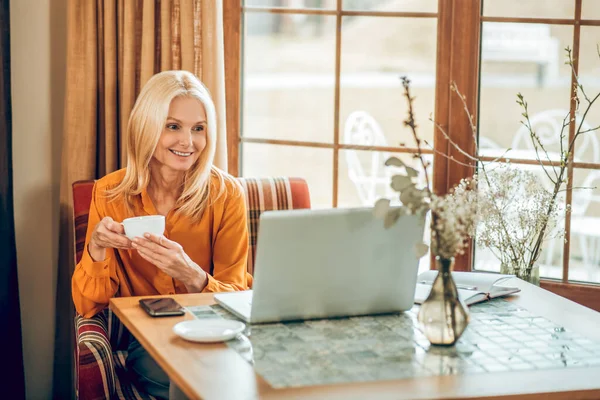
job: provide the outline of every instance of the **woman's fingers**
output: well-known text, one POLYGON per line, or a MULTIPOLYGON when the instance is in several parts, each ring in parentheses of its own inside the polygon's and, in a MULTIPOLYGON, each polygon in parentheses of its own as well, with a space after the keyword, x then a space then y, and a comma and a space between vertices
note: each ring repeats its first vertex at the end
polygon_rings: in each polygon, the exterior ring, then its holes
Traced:
POLYGON ((113 232, 120 234, 125 234, 124 228, 122 224, 114 221, 111 221, 106 224, 107 229, 113 232))
POLYGON ((181 249, 181 246, 176 242, 172 241, 168 239, 163 235, 157 235, 149 233, 147 233, 144 235, 147 240, 163 247, 172 250, 177 250, 181 249))
POLYGON ((111 232, 117 233, 120 234, 125 234, 124 228, 122 224, 115 221, 110 217, 104 217, 101 222, 101 225, 103 225, 105 229, 111 232))
POLYGON ((166 265, 165 261, 162 255, 155 253, 147 248, 137 245, 134 244, 134 248, 137 250, 138 254, 147 261, 156 266, 160 267, 160 265, 166 265))
POLYGON ((99 226, 101 227, 105 227, 105 228, 110 230, 109 226, 110 227, 114 221, 111 217, 107 216, 100 221, 99 226))
POLYGON ((164 256, 168 255, 170 249, 163 246, 158 243, 142 238, 136 238, 133 240, 134 248, 142 248, 150 251, 156 254, 159 254, 164 256))
POLYGON ((110 247, 123 249, 127 249, 131 248, 131 241, 124 235, 107 230, 99 230, 97 233, 102 246, 103 247, 110 247))

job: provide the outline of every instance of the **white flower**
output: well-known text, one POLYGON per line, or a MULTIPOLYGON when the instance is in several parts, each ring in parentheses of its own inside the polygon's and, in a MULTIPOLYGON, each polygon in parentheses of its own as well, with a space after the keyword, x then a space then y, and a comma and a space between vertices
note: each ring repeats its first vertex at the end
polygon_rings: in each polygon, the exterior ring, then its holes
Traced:
POLYGON ((477 177, 475 176, 471 179, 463 179, 454 189, 451 193, 443 196, 439 196, 433 195, 430 206, 432 214, 431 231, 432 229, 432 250, 434 254, 444 258, 450 258, 463 253, 469 239, 475 231, 479 217, 478 212, 478 204, 477 177))
POLYGON ((480 199, 479 208, 480 219, 477 228, 476 243, 491 250, 501 263, 508 267, 511 273, 518 273, 522 269, 527 268, 533 254, 540 251, 535 248, 541 245, 542 241, 550 237, 564 237, 564 229, 556 229, 556 222, 564 211, 564 207, 559 207, 552 193, 544 188, 538 176, 531 172, 505 166, 491 172, 484 173, 479 186, 480 199))

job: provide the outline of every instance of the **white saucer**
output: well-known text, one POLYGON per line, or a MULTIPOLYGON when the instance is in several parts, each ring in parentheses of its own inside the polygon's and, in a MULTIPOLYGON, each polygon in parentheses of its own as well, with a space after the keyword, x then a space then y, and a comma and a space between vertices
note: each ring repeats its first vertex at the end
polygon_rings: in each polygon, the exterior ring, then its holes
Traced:
POLYGON ((225 341, 229 340, 235 337, 245 329, 245 324, 239 321, 220 319, 198 319, 185 321, 178 323, 173 327, 173 332, 184 339, 196 342, 209 343, 225 341))

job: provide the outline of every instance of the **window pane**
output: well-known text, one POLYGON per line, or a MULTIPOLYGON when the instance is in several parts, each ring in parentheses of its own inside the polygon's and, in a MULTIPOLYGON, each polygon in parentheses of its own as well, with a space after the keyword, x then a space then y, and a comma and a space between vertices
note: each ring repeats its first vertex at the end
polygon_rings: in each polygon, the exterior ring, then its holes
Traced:
POLYGON ((246 34, 244 40, 243 91, 243 115, 242 136, 306 141, 333 142, 334 85, 335 79, 335 17, 307 15, 286 15, 290 17, 299 17, 296 31, 278 30, 267 22, 279 15, 263 13, 247 13, 246 18, 246 34), (265 25, 270 27, 267 31, 265 25))
MULTIPOLYGON (((392 156, 399 158, 408 165, 419 171, 418 186, 425 187, 425 177, 420 161, 414 158, 412 154, 402 153, 394 153, 359 150, 340 150, 339 161, 338 207, 371 207, 379 198, 387 198, 399 204, 399 193, 391 189, 391 177, 397 173, 398 169, 384 165, 386 160, 392 156)), ((430 182, 432 179, 432 154, 425 154, 423 159, 430 163, 428 171, 430 182)))
POLYGON ((281 7, 301 9, 308 8, 336 8, 336 0, 242 0, 245 6, 275 7, 281 7))
MULTIPOLYGON (((600 57, 598 53, 598 46, 600 43, 600 27, 581 27, 579 76, 581 83, 587 96, 591 99, 600 92, 600 57)), ((600 133, 597 131, 591 131, 578 137, 576 144, 575 157, 578 161, 600 163, 600 133)), ((600 117, 598 113, 599 106, 595 103, 583 121, 581 129, 583 131, 595 128, 600 125, 600 117)), ((580 92, 580 103, 576 126, 579 127, 583 118, 584 113, 588 103, 580 92)))
POLYGON ((342 0, 342 8, 346 10, 357 10, 380 11, 384 11, 393 12, 397 11, 414 12, 437 12, 438 6, 438 0, 417 0, 419 1, 409 0, 342 0))
MULTIPOLYGON (((562 279, 563 238, 558 236, 558 230, 564 228, 564 211, 562 215, 557 218, 555 226, 547 237, 542 246, 542 250, 537 263, 540 268, 540 277, 562 279)), ((500 260, 496 257, 498 250, 486 248, 475 244, 475 254, 474 269, 487 271, 500 272, 500 260)), ((521 188, 511 187, 509 194, 514 194, 514 201, 510 201, 508 208, 516 213, 507 215, 504 220, 514 222, 509 225, 509 229, 516 233, 512 237, 515 235, 524 235, 526 231, 526 227, 520 228, 517 218, 525 207, 524 196, 519 190, 523 190, 526 188, 521 188), (523 201, 522 205, 519 201, 523 201)), ((517 164, 513 164, 513 167, 522 170, 533 172, 540 180, 549 192, 551 189, 551 183, 543 171, 540 166, 517 164)), ((493 171, 493 173, 502 173, 502 170, 497 168, 499 166, 487 163, 488 171, 493 171)), ((565 200, 564 192, 558 197, 558 203, 561 209, 564 210, 565 200)), ((506 206, 507 202, 497 204, 506 206)), ((534 234, 528 237, 538 237, 534 234)), ((539 215, 544 214, 541 209, 539 215)), ((485 220, 481 223, 485 224, 485 220)))
POLYGON ((565 18, 574 19, 575 0, 483 0, 483 16, 513 17, 518 17, 527 18, 536 17, 559 18, 565 18))
POLYGON ((480 155, 499 156, 508 148, 513 149, 506 155, 511 158, 535 159, 535 154, 528 130, 521 123, 523 110, 516 102, 518 93, 522 93, 528 104, 531 123, 549 152, 551 159, 560 159, 560 137, 563 118, 568 114, 570 106, 570 82, 571 74, 569 66, 564 64, 565 55, 562 49, 572 42, 573 27, 537 24, 484 23, 482 35, 482 53, 479 115, 480 141, 480 155))
POLYGON ((600 2, 597 0, 583 0, 582 7, 582 19, 600 19, 600 2))
POLYGON ((576 169, 574 173, 573 186, 582 188, 573 190, 573 196, 571 222, 570 255, 569 280, 600 282, 600 229, 600 190, 600 170, 576 169))
POLYGON ((340 112, 340 142, 353 144, 351 132, 359 124, 366 124, 373 132, 374 138, 373 145, 398 147, 402 142, 411 147, 415 147, 410 130, 402 122, 406 117, 407 103, 404 97, 400 79, 400 75, 406 75, 411 81, 412 94, 416 99, 414 103, 419 136, 432 144, 433 132, 433 124, 427 120, 434 109, 436 57, 436 19, 420 18, 344 17, 343 22, 341 67, 340 112))
POLYGON ((299 177, 305 179, 309 187, 312 208, 332 208, 332 199, 333 153, 332 149, 310 148, 306 147, 248 143, 242 143, 241 147, 242 165, 242 176, 247 177, 299 177))

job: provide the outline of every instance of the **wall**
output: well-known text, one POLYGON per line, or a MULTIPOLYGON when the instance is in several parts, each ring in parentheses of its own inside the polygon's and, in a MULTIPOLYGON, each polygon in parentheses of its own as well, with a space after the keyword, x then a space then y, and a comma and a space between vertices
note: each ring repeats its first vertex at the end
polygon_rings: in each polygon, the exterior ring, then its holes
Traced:
POLYGON ((23 339, 27 399, 49 399, 52 395, 52 374, 54 351, 55 317, 55 296, 58 250, 58 204, 60 173, 60 152, 63 114, 66 44, 66 0, 11 0, 10 4, 13 125, 13 162, 15 225, 23 339))

